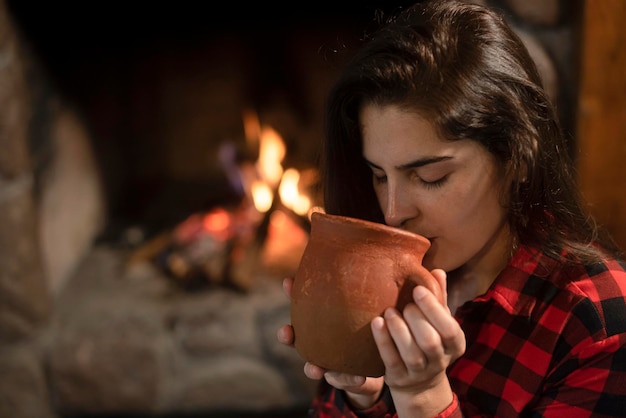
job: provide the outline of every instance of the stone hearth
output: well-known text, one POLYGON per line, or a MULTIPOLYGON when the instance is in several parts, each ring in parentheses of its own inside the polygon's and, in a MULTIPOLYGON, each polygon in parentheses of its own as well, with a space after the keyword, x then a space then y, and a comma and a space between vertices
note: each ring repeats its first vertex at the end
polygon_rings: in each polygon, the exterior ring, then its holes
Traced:
POLYGON ((95 248, 84 260, 59 298, 53 320, 41 342, 41 347, 47 354, 47 371, 54 401, 64 413, 120 414, 125 413, 220 412, 304 411, 312 395, 313 385, 302 373, 303 363, 295 351, 277 342, 276 333, 278 327, 289 322, 289 303, 282 290, 281 279, 260 272, 250 290, 246 293, 217 285, 193 292, 186 291, 149 261, 126 263, 128 252, 103 245, 95 248))

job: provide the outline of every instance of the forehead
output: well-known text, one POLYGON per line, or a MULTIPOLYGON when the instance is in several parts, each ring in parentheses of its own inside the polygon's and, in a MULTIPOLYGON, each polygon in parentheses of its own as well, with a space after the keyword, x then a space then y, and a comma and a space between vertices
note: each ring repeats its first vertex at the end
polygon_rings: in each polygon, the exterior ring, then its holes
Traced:
POLYGON ((392 105, 379 106, 375 105, 367 105, 360 111, 360 122, 363 141, 363 148, 364 156, 368 159, 377 159, 385 156, 400 155, 411 153, 411 157, 418 155, 438 154, 445 151, 451 152, 455 149, 463 147, 464 143, 475 142, 473 141, 450 141, 443 138, 434 126, 426 117, 415 111, 409 110, 392 105))
POLYGON ((363 108, 360 115, 360 119, 363 141, 363 157, 370 163, 387 170, 415 165, 418 161, 434 160, 445 161, 440 158, 445 156, 446 166, 462 166, 473 167, 479 170, 487 170, 491 171, 498 166, 496 157, 492 154, 478 142, 466 139, 458 140, 449 140, 444 138, 426 117, 415 111, 391 105, 382 106, 368 105, 363 108))

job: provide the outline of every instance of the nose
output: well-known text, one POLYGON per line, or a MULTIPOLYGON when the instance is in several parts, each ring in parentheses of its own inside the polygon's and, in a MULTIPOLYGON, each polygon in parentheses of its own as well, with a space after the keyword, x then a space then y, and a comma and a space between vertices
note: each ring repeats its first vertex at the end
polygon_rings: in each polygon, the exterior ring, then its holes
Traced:
POLYGON ((402 228, 409 220, 418 216, 419 211, 416 205, 411 202, 409 194, 401 190, 397 187, 388 187, 387 192, 385 196, 386 200, 382 206, 386 225, 402 228))

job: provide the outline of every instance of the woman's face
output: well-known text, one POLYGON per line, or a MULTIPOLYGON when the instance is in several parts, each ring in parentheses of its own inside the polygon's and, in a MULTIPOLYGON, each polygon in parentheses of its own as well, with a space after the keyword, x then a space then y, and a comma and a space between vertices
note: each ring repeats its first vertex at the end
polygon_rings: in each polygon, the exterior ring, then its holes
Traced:
POLYGON ((372 171, 374 188, 387 224, 417 233, 426 237, 431 241, 431 247, 424 259, 424 266, 429 269, 438 268, 450 271, 463 267, 465 271, 489 274, 502 268, 503 257, 509 254, 510 237, 505 210, 502 206, 503 176, 496 163, 495 157, 476 141, 469 140, 449 141, 442 138, 428 121, 417 113, 392 106, 367 105, 361 110, 360 117, 363 140, 363 155, 372 171))

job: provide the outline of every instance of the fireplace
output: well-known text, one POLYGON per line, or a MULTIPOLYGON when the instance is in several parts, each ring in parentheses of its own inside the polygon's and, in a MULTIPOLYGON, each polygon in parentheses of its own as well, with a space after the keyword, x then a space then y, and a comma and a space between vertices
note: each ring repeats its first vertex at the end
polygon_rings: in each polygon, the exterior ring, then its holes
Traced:
MULTIPOLYGON (((160 7, 153 4, 31 4, 27 1, 0 0, 0 26, 13 29, 0 34, 0 49, 5 63, 0 69, 12 82, 12 103, 22 111, 3 125, 14 126, 9 159, 0 156, 0 238, 11 280, 0 282, 0 299, 8 302, 0 310, 0 372, 14 378, 0 381, 0 398, 9 400, 0 410, 15 418, 114 416, 243 416, 304 417, 316 383, 306 379, 296 352, 280 345, 274 335, 279 326, 289 321, 289 304, 281 288, 281 278, 293 274, 307 238, 307 217, 278 197, 278 183, 269 188, 275 196, 264 212, 250 207, 248 168, 259 162, 261 131, 277 136, 285 151, 279 164, 284 174, 297 172, 311 208, 320 204, 315 172, 325 96, 342 63, 343 55, 335 52, 356 44, 377 10, 387 12, 402 6, 352 2, 341 5, 316 3, 295 11, 271 5, 244 6, 226 4, 208 11, 196 5, 160 7), (224 219, 231 223, 251 209, 252 239, 218 245, 224 219)), ((576 6, 541 1, 542 13, 510 9, 517 22, 527 21, 526 35, 535 52, 567 125, 572 91, 559 89, 573 79, 570 63, 576 6)))
MULTIPOLYGON (((133 245, 179 223, 192 214, 210 210, 216 206, 234 206, 242 197, 224 161, 224 153, 230 152, 235 165, 256 158, 246 122, 256 117, 260 127, 273 129, 281 138, 286 149, 282 168, 307 171, 316 164, 324 96, 341 63, 334 52, 339 46, 355 42, 371 7, 358 14, 350 13, 351 4, 330 14, 325 5, 319 4, 302 15, 294 11, 279 15, 278 8, 257 6, 242 11, 227 5, 219 14, 191 6, 170 9, 146 8, 140 5, 116 7, 115 2, 100 9, 70 5, 47 6, 34 13, 27 2, 8 2, 34 55, 32 65, 38 64, 46 73, 39 77, 39 104, 35 111, 42 134, 32 140, 33 159, 41 188, 46 188, 45 173, 67 146, 67 161, 80 160, 91 168, 78 167, 76 178, 92 170, 92 182, 97 191, 91 192, 93 223, 101 223, 98 241, 133 245), (55 135, 78 138, 73 145, 53 143, 55 135)), ((52 287, 63 287, 62 271, 52 287)), ((68 224, 77 218, 67 213, 68 224)))

